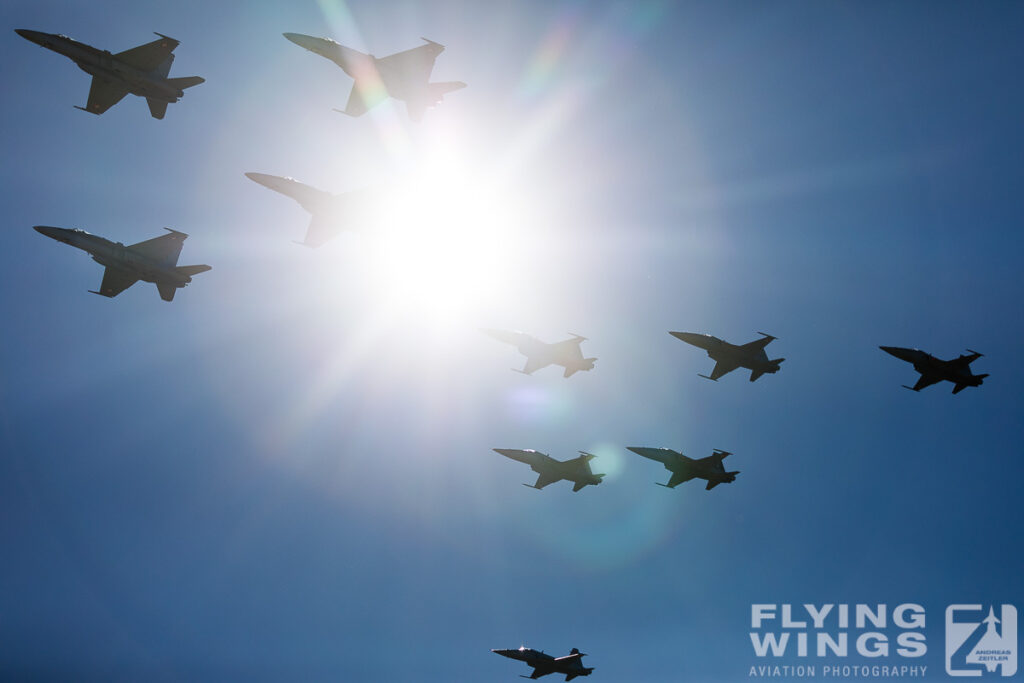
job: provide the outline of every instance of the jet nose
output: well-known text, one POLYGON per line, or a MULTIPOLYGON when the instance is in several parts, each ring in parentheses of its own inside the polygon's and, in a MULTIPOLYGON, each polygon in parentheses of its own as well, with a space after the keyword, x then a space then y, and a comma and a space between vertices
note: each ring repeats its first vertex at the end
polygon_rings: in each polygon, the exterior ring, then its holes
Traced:
POLYGON ((310 51, 318 52, 321 50, 324 39, 302 34, 286 32, 282 34, 290 41, 310 51))
POLYGON ((40 45, 44 44, 44 41, 48 34, 42 32, 24 29, 15 29, 15 32, 22 37, 30 41, 40 45))
POLYGON ((38 232, 53 239, 63 241, 66 237, 66 229, 48 226, 34 226, 34 229, 38 232))

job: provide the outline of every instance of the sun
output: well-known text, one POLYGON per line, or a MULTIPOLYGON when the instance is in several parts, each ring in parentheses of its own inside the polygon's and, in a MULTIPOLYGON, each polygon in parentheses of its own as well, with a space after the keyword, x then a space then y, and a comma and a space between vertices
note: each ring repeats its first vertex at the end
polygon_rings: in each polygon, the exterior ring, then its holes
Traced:
POLYGON ((383 306, 438 324, 459 321, 484 307, 499 303, 515 286, 517 268, 525 251, 530 222, 524 199, 501 174, 471 163, 450 148, 436 147, 427 150, 401 181, 383 193, 378 205, 373 237, 369 241, 375 292, 383 306))

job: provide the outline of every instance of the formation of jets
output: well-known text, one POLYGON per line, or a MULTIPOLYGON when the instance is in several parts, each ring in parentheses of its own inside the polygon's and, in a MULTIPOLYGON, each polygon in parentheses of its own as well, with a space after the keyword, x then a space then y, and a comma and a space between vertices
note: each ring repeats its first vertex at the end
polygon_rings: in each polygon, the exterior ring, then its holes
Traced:
POLYGON ((589 676, 593 671, 593 667, 583 667, 581 659, 587 654, 581 653, 574 647, 568 655, 561 657, 554 657, 543 652, 524 647, 516 649, 493 649, 492 652, 513 659, 524 662, 533 669, 531 676, 521 676, 525 678, 536 679, 549 674, 556 673, 565 675, 565 681, 569 681, 579 676, 589 676))
MULTIPOLYGON (((178 41, 158 33, 159 39, 116 54, 58 35, 17 28, 16 33, 30 41, 65 56, 93 77, 86 106, 77 108, 100 116, 130 93, 146 99, 152 118, 163 119, 168 104, 180 101, 186 89, 204 82, 202 77, 169 78, 178 41)), ((354 82, 343 113, 356 118, 389 97, 405 102, 410 120, 418 121, 448 93, 464 88, 463 82, 429 82, 433 67, 444 46, 424 38, 426 44, 378 59, 330 40, 296 33, 283 33, 286 39, 337 64, 354 82)), ((176 265, 187 234, 166 227, 169 233, 127 246, 80 230, 48 226, 34 226, 39 233, 87 252, 105 269, 99 290, 93 292, 111 299, 140 280, 155 284, 163 301, 172 301, 177 290, 190 284, 193 276, 211 269, 210 265, 176 265)), ((312 215, 302 245, 317 248, 343 230, 358 229, 362 193, 331 194, 286 177, 250 172, 246 177, 291 198, 312 215)), ((671 331, 673 337, 704 350, 716 363, 710 375, 699 375, 714 381, 739 368, 751 370, 750 381, 779 372, 783 358, 769 359, 765 347, 777 338, 760 332, 761 338, 738 346, 708 334, 671 331)), ((523 332, 483 328, 485 335, 514 346, 527 359, 521 373, 528 375, 553 364, 564 368, 564 378, 595 368, 596 357, 585 357, 580 346, 587 338, 577 335, 549 344, 523 332)), ((717 448, 708 457, 693 459, 665 447, 630 446, 627 450, 660 463, 671 473, 668 483, 658 484, 669 489, 696 478, 707 481, 706 491, 735 480, 740 471, 726 471, 722 460, 732 453, 717 448)), ((537 490, 564 479, 573 483, 573 492, 602 483, 604 474, 592 472, 593 454, 579 450, 579 456, 562 462, 536 450, 494 448, 497 453, 530 466, 539 476, 534 484, 523 484, 537 490)), ((982 355, 974 352, 944 361, 918 349, 882 346, 881 350, 912 364, 921 377, 911 389, 917 391, 943 380, 954 384, 953 393, 982 384, 987 374, 973 374, 969 366, 982 355)), ((569 655, 556 657, 526 647, 491 650, 502 656, 522 661, 532 668, 531 680, 553 673, 565 674, 565 680, 590 675, 594 668, 582 666, 583 654, 574 647, 569 655)))

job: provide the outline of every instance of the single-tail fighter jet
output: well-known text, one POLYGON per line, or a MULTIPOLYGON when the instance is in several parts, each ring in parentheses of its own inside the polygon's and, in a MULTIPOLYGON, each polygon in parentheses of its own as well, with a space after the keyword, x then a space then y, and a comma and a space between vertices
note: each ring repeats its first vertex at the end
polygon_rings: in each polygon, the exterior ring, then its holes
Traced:
POLYGON ((529 375, 537 370, 553 364, 565 367, 564 377, 568 378, 577 371, 588 371, 594 368, 597 357, 584 358, 580 346, 587 338, 574 334, 571 339, 548 344, 522 332, 491 329, 481 329, 484 333, 502 342, 516 346, 520 353, 528 357, 524 369, 515 371, 529 375))
POLYGON ((706 490, 710 490, 721 483, 730 483, 734 481, 739 471, 726 472, 722 461, 730 452, 714 449, 713 455, 694 460, 682 454, 667 448, 635 447, 626 447, 631 451, 647 458, 661 462, 672 474, 668 483, 659 485, 671 488, 694 478, 698 478, 707 480, 706 490))
POLYGON ((94 260, 106 267, 99 291, 89 292, 112 298, 140 280, 155 283, 161 297, 164 301, 173 301, 176 289, 186 287, 191 281, 193 275, 211 270, 209 265, 176 266, 184 241, 189 235, 167 228, 169 234, 126 246, 80 230, 45 226, 35 226, 35 230, 48 237, 88 252, 94 260))
POLYGON ((953 395, 968 387, 975 387, 983 384, 983 380, 989 373, 974 375, 970 369, 970 364, 983 355, 967 348, 969 355, 962 354, 957 358, 949 360, 941 360, 921 350, 887 346, 878 347, 896 358, 913 364, 914 368, 921 376, 913 387, 902 385, 906 388, 917 391, 944 380, 954 383, 953 395))
POLYGON ((334 62, 355 80, 345 110, 335 110, 354 117, 361 116, 389 96, 406 102, 410 120, 420 121, 426 109, 440 103, 445 94, 466 87, 464 82, 444 82, 430 83, 429 78, 438 55, 445 50, 444 46, 424 38, 427 44, 381 58, 343 46, 328 38, 320 38, 294 33, 283 33, 287 39, 304 48, 334 62))
POLYGON ((245 175, 252 180, 268 188, 292 198, 312 216, 304 240, 298 243, 311 248, 319 247, 346 229, 358 229, 362 220, 366 218, 365 192, 349 192, 335 195, 312 187, 288 177, 282 177, 248 171, 245 175))
POLYGON ((97 115, 104 113, 129 93, 146 98, 153 119, 163 119, 168 104, 176 102, 182 97, 185 89, 203 83, 205 79, 197 76, 174 78, 167 77, 174 58, 173 52, 180 42, 158 33, 158 40, 114 54, 74 40, 66 36, 23 29, 16 29, 19 35, 41 46, 68 57, 93 78, 86 107, 75 107, 97 115))
POLYGON ((717 362, 710 376, 704 375, 699 376, 716 381, 722 376, 740 367, 751 369, 750 382, 754 381, 764 374, 778 373, 780 364, 786 359, 782 358, 768 360, 765 347, 776 338, 761 332, 762 338, 742 345, 735 345, 707 334, 670 331, 671 335, 689 344, 705 349, 709 357, 717 362))
POLYGON ((520 676, 524 678, 536 679, 546 675, 554 673, 565 674, 565 680, 569 681, 578 676, 589 676, 592 672, 594 667, 584 667, 581 660, 586 654, 580 652, 577 648, 573 648, 570 654, 562 657, 554 657, 543 652, 524 647, 516 649, 492 649, 493 652, 505 657, 525 662, 534 669, 530 676, 520 676))
POLYGON ((558 461, 547 455, 531 449, 524 450, 518 449, 494 449, 494 451, 507 457, 530 465, 531 469, 539 475, 537 480, 533 485, 527 484, 523 485, 532 488, 541 489, 550 484, 564 479, 574 483, 573 491, 577 492, 587 485, 599 485, 606 474, 593 474, 589 462, 597 456, 580 450, 580 456, 570 460, 558 461))

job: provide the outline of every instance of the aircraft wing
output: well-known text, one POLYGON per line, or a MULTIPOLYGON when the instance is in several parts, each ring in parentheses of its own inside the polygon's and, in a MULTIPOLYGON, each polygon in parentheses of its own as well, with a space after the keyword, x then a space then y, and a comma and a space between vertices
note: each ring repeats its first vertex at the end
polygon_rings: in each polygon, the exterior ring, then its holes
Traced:
POLYGON ((543 489, 544 487, 561 479, 562 478, 549 472, 541 472, 539 475, 537 480, 533 486, 533 488, 539 489, 543 489))
POLYGON ((528 357, 525 365, 521 373, 529 375, 537 370, 547 366, 551 363, 546 363, 541 360, 534 357, 528 357))
POLYGON ((724 458, 732 454, 731 452, 724 451, 716 449, 712 455, 702 458, 697 459, 696 462, 702 465, 710 466, 724 471, 724 467, 722 462, 724 458))
POLYGON ((86 110, 97 115, 102 114, 115 105, 129 93, 122 83, 101 77, 94 76, 91 85, 86 110))
POLYGON ((177 40, 161 35, 158 40, 115 54, 114 57, 123 62, 142 71, 149 72, 154 71, 163 64, 179 44, 177 40))
POLYGON ((665 486, 669 488, 673 488, 694 478, 694 474, 684 472, 674 471, 669 481, 665 486))
POLYGON ((716 380, 738 368, 739 364, 732 361, 721 360, 716 363, 711 375, 708 378, 712 380, 716 380))
POLYGON ((429 43, 424 45, 377 59, 376 64, 378 70, 385 79, 390 77, 399 78, 414 83, 418 81, 425 85, 429 78, 439 53, 437 44, 429 43))
POLYGON ((754 350, 759 349, 763 350, 769 343, 776 338, 770 335, 766 335, 759 339, 748 343, 741 346, 742 349, 747 350, 754 350))
POLYGON ((941 378, 922 374, 919 378, 916 384, 912 387, 908 387, 915 391, 919 391, 924 388, 932 385, 942 380, 941 378))
POLYGON ((706 486, 706 490, 710 490, 712 489, 721 483, 723 482, 719 480, 715 481, 713 481, 709 480, 706 486))
POLYGON ((532 679, 537 679, 541 677, 549 674, 554 673, 554 669, 550 667, 544 666, 535 666, 534 670, 529 678, 532 679))
POLYGON ((164 235, 131 245, 126 247, 135 253, 145 256, 166 266, 172 266, 176 264, 186 238, 187 234, 169 229, 169 234, 164 235))
POLYGON ((353 117, 359 117, 366 113, 370 107, 367 102, 365 97, 361 89, 358 81, 353 84, 345 109, 339 111, 353 117))
POLYGON ((677 463, 686 456, 667 448, 637 447, 626 447, 631 451, 644 457, 661 462, 666 465, 677 463))
POLYGON ((302 244, 308 247, 315 248, 319 247, 339 234, 340 230, 338 223, 329 216, 321 214, 314 214, 307 229, 306 235, 302 244))
POLYGON ((557 353, 563 358, 567 360, 582 360, 583 356, 580 345, 585 338, 579 337, 555 343, 557 353))
POLYGON ((133 274, 123 270, 111 267, 107 267, 104 272, 104 276, 99 291, 93 292, 103 296, 112 298, 131 286, 139 279, 133 274))

